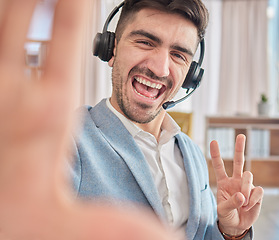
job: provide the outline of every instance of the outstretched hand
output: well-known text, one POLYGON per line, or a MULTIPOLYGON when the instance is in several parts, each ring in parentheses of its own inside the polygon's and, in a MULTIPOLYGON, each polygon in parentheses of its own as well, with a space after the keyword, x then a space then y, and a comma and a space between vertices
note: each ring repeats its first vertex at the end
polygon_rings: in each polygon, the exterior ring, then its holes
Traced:
POLYGON ((143 209, 127 210, 95 203, 85 205, 74 200, 68 190, 67 178, 62 174, 67 170, 63 158, 68 135, 71 127, 71 119, 76 93, 76 86, 79 74, 80 56, 82 41, 82 31, 86 18, 89 0, 61 0, 57 1, 52 39, 42 78, 40 80, 25 76, 24 45, 31 17, 37 0, 0 0, 0 7, 0 197, 0 239, 10 240, 57 239, 114 239, 118 240, 133 239, 143 240, 152 239, 176 239, 170 231, 166 230, 152 214, 143 209))
POLYGON ((223 161, 220 155, 218 144, 216 141, 212 141, 210 145, 211 156, 212 158, 212 163, 215 173, 217 181, 217 210, 220 230, 227 234, 237 236, 241 235, 245 230, 249 229, 259 216, 263 197, 263 189, 260 187, 255 187, 253 184, 253 176, 251 172, 247 171, 243 172, 244 164, 245 135, 241 134, 237 136, 235 146, 235 153, 233 163, 233 175, 229 178, 226 172, 223 161))

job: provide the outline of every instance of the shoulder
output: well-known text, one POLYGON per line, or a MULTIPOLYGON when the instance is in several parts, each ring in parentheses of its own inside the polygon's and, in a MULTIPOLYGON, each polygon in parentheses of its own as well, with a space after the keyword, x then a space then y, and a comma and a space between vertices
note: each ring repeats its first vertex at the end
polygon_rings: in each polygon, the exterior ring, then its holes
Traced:
POLYGON ((75 126, 74 124, 75 129, 79 131, 83 129, 84 128, 89 128, 91 129, 95 124, 99 123, 103 123, 106 119, 111 119, 106 117, 111 114, 111 112, 107 107, 105 101, 106 101, 104 98, 103 100, 93 107, 89 105, 85 105, 81 106, 75 110, 74 116, 75 126))
POLYGON ((76 118, 80 120, 81 119, 83 119, 89 116, 90 115, 90 111, 91 111, 93 107, 88 105, 84 105, 79 107, 75 110, 75 114, 74 112, 76 118))

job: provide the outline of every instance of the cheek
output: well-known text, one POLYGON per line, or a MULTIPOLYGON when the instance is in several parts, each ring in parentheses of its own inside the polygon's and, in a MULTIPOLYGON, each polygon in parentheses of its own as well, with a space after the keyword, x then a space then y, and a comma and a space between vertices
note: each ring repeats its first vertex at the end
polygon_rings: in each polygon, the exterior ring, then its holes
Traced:
POLYGON ((176 70, 175 79, 177 79, 176 83, 175 84, 176 87, 174 88, 177 90, 179 90, 183 84, 186 78, 187 72, 189 72, 184 69, 179 69, 181 70, 176 70))
POLYGON ((121 72, 120 74, 124 76, 123 77, 127 78, 130 70, 132 69, 134 63, 134 59, 133 54, 127 55, 129 54, 123 54, 124 53, 117 55, 116 60, 116 61, 121 72))
POLYGON ((187 72, 184 68, 183 71, 181 68, 180 70, 176 69, 174 72, 174 79, 176 79, 176 81, 173 87, 172 94, 171 92, 170 98, 173 98, 181 88, 183 83, 184 83, 186 76, 187 72))
MULTIPOLYGON (((119 54, 118 54, 114 57, 113 64, 113 72, 117 73, 117 77, 120 78, 120 76, 122 80, 127 78, 127 65, 125 59, 119 54)), ((116 75, 112 76, 115 77, 116 77, 116 75)))

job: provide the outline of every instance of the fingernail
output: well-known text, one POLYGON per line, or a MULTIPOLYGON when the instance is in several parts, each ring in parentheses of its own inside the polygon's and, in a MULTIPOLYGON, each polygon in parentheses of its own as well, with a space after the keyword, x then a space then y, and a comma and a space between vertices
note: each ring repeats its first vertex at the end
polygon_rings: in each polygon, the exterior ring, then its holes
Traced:
POLYGON ((243 199, 238 195, 237 194, 236 198, 239 203, 242 203, 243 201, 243 199))

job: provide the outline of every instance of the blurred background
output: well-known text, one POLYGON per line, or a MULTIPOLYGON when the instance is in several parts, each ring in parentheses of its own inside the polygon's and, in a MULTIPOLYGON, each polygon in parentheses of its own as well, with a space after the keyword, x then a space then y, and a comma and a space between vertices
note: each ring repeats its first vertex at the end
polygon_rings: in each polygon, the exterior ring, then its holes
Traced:
MULTIPOLYGON (((279 231, 279 0, 203 0, 210 13, 210 20, 205 39, 205 57, 202 67, 206 70, 202 83, 193 96, 169 110, 183 129, 200 146, 207 158, 210 174, 210 179, 213 190, 215 182, 208 153, 209 142, 214 139, 219 140, 221 151, 229 173, 232 169, 232 159, 235 135, 242 132, 247 136, 246 159, 245 169, 253 171, 255 184, 263 186, 265 190, 265 196, 261 215, 255 226, 255 240, 267 239, 272 240, 278 239, 279 231)), ((83 52, 80 61, 80 96, 78 105, 87 104, 93 106, 103 98, 111 96, 111 70, 106 63, 101 61, 92 55, 92 42, 97 32, 102 32, 104 22, 111 11, 122 0, 95 0, 90 3, 91 14, 87 16, 88 20, 84 30, 83 52)), ((41 72, 50 39, 55 0, 41 0, 35 9, 26 45, 26 62, 28 66, 26 73, 40 77, 41 72)), ((114 31, 118 16, 117 14, 109 26, 109 31, 114 31)), ((175 98, 183 97, 185 92, 181 90, 175 98)))

